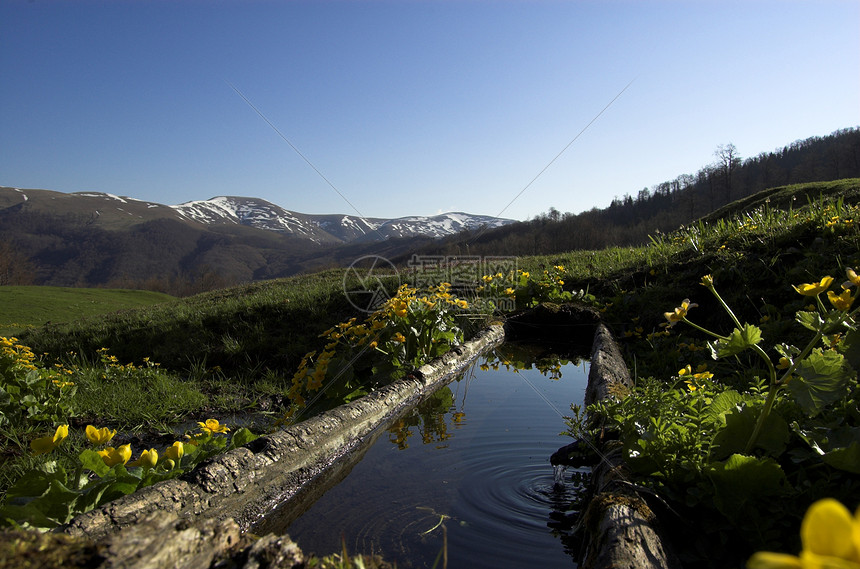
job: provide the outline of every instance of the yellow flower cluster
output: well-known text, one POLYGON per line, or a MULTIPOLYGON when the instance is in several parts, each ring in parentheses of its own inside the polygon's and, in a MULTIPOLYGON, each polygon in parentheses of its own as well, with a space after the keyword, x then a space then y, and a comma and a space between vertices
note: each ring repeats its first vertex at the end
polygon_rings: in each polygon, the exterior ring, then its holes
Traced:
POLYGON ((838 215, 834 215, 825 223, 825 227, 832 228, 840 224, 842 224, 845 228, 849 228, 853 226, 854 222, 853 218, 844 218, 838 215))
POLYGON ((693 371, 691 365, 687 364, 685 367, 678 371, 678 376, 684 379, 686 385, 689 391, 693 392, 697 390, 702 386, 701 382, 713 378, 713 373, 707 371, 707 366, 705 363, 698 366, 695 373, 693 371))
POLYGON ((66 378, 75 373, 71 370, 66 368, 61 364, 55 364, 53 369, 44 369, 30 347, 18 343, 18 339, 13 337, 0 337, 0 373, 7 371, 12 373, 21 372, 39 371, 43 379, 51 382, 47 384, 48 388, 52 385, 62 391, 76 384, 66 378))
MULTIPOLYGON (((97 428, 92 425, 87 425, 85 429, 85 436, 93 445, 104 448, 95 451, 109 468, 119 464, 131 466, 138 466, 147 469, 154 468, 159 462, 159 452, 154 448, 143 450, 137 460, 129 463, 133 453, 130 444, 124 444, 117 447, 106 446, 118 432, 107 427, 97 428)), ((204 422, 198 422, 201 434, 193 436, 186 436, 191 439, 187 444, 177 440, 163 452, 165 467, 170 471, 178 464, 185 453, 185 444, 197 445, 200 438, 228 432, 229 428, 215 419, 208 419, 204 422)), ((56 429, 54 434, 35 439, 30 444, 33 455, 36 456, 50 452, 59 447, 69 435, 69 425, 60 425, 56 429)))
POLYGON ((350 350, 367 349, 379 351, 387 355, 394 349, 403 349, 416 327, 422 329, 415 323, 429 312, 441 312, 453 307, 464 311, 470 307, 468 301, 455 297, 451 291, 452 285, 446 282, 430 288, 423 294, 419 294, 419 290, 406 284, 400 286, 396 294, 385 302, 380 309, 360 323, 355 317, 336 325, 321 333, 320 337, 328 341, 321 352, 312 351, 305 354, 292 378, 292 384, 287 396, 294 405, 286 418, 290 418, 300 408, 305 407, 307 394, 318 392, 322 387, 340 347, 350 350))
POLYGON ((846 271, 847 280, 841 285, 842 291, 838 294, 832 290, 828 290, 834 282, 834 278, 830 276, 825 276, 817 283, 806 283, 798 285, 793 285, 796 291, 803 296, 816 297, 826 291, 828 300, 835 309, 846 312, 850 310, 859 293, 852 294, 851 287, 860 287, 860 278, 853 269, 849 268, 846 271))
POLYGON ((35 362, 35 356, 30 347, 19 344, 17 338, 13 337, 0 337, 0 355, 10 360, 10 367, 19 367, 26 370, 33 370, 37 369, 35 362))

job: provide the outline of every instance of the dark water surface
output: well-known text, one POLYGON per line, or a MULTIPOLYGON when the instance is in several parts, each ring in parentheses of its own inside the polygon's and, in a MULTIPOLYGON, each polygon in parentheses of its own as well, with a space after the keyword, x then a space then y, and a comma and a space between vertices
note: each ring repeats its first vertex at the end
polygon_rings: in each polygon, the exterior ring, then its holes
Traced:
POLYGON ((286 529, 304 551, 325 554, 342 550, 342 539, 350 553, 377 553, 400 567, 431 567, 447 541, 448 568, 482 568, 575 567, 575 560, 548 526, 551 512, 565 511, 578 492, 569 480, 562 489, 555 486, 549 456, 572 439, 558 435, 566 428, 562 415, 569 415, 571 403, 582 403, 587 377, 587 362, 565 363, 555 372, 542 373, 535 368, 515 370, 498 362, 525 358, 505 346, 478 361, 470 370, 383 432, 345 479, 322 496, 286 529))

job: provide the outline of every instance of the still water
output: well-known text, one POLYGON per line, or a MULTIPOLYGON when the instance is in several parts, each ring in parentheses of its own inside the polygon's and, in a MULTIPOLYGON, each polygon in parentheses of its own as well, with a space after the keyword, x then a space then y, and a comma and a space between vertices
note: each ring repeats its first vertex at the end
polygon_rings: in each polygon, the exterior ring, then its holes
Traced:
POLYGON ((342 482, 328 491, 286 529, 305 552, 324 554, 342 550, 342 540, 350 553, 376 553, 400 567, 430 568, 446 548, 449 568, 474 568, 575 567, 574 558, 549 526, 552 512, 564 512, 577 496, 578 487, 569 481, 562 486, 555 485, 549 455, 572 440, 559 434, 566 428, 562 415, 569 415, 571 403, 582 403, 587 379, 587 362, 558 360, 536 348, 524 348, 507 344, 482 357, 458 379, 443 388, 409 414, 396 421, 376 441, 342 482))

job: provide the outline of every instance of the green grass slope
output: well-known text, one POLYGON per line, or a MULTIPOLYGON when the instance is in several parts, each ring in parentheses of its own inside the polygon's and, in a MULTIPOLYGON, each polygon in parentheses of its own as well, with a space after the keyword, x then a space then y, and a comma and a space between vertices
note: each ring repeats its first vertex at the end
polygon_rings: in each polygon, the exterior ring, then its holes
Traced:
POLYGON ((41 326, 48 322, 72 322, 98 315, 171 301, 173 297, 165 294, 147 291, 116 289, 95 289, 40 286, 2 286, 0 290, 0 335, 6 336, 19 334, 29 328, 41 326))
POLYGON ((330 270, 313 274, 261 282, 209 292, 163 304, 112 313, 84 320, 55 323, 30 330, 21 336, 21 341, 40 353, 62 354, 71 350, 84 354, 94 354, 99 348, 106 348, 123 362, 139 362, 148 357, 168 369, 179 370, 217 367, 223 374, 246 377, 258 376, 266 370, 293 370, 305 352, 318 348, 318 335, 333 324, 360 314, 344 293, 344 287, 357 290, 360 286, 353 278, 344 283, 345 270, 330 270))

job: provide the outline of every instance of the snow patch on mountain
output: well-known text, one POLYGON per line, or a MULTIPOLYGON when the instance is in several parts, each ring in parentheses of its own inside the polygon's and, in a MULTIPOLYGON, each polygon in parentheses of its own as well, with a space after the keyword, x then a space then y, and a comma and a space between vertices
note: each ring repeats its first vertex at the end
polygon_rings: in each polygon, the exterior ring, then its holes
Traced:
POLYGON ((513 223, 513 220, 455 212, 431 216, 411 216, 394 219, 369 219, 356 216, 336 214, 322 215, 303 214, 287 210, 261 199, 225 196, 219 196, 208 200, 187 202, 179 205, 169 206, 185 218, 205 224, 232 223, 302 236, 317 242, 328 241, 350 242, 358 239, 364 241, 379 241, 391 238, 422 236, 437 238, 455 234, 465 230, 475 231, 483 227, 491 228, 513 223))
POLYGON ((472 231, 478 230, 484 227, 489 228, 499 227, 515 221, 511 220, 479 215, 473 215, 460 212, 451 212, 432 216, 412 216, 394 219, 386 222, 379 227, 379 231, 389 237, 408 237, 418 235, 422 235, 439 238, 458 233, 465 230, 472 231))

